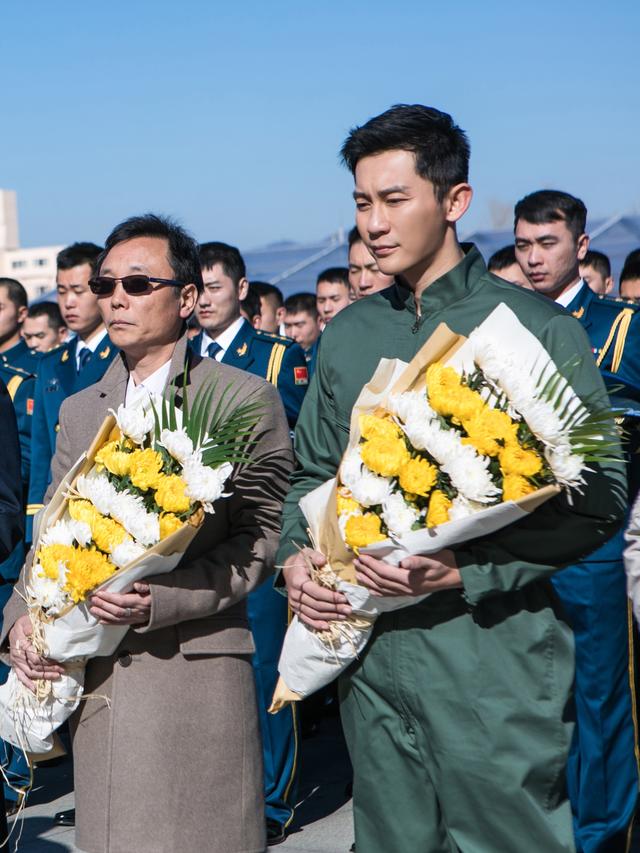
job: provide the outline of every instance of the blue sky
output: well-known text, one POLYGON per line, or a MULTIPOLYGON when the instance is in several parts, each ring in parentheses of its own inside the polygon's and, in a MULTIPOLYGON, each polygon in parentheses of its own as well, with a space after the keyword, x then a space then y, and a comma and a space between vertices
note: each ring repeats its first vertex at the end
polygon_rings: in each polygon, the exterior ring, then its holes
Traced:
POLYGON ((583 197, 593 217, 640 210, 638 167, 640 139, 640 65, 637 60, 640 4, 627 0, 606 4, 589 0, 538 0, 534 3, 352 0, 242 2, 115 0, 92 2, 26 0, 2 4, 0 15, 0 65, 3 87, 0 145, 0 187, 18 190, 21 241, 24 246, 87 240, 102 241, 113 225, 130 214, 149 210, 173 214, 201 240, 221 239, 248 248, 281 239, 313 240, 352 223, 351 177, 338 162, 338 150, 348 129, 397 102, 420 102, 448 110, 469 134, 472 146, 471 177, 476 196, 460 232, 497 223, 523 194, 543 186, 561 188, 583 197))

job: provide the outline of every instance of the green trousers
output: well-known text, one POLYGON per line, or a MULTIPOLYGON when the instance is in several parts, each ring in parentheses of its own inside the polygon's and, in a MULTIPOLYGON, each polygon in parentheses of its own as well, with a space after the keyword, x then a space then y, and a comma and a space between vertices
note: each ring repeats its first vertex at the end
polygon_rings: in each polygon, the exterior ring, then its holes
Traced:
POLYGON ((357 853, 548 853, 574 851, 571 813, 565 790, 565 766, 572 734, 571 691, 573 676, 573 640, 569 627, 554 614, 555 600, 547 582, 489 599, 470 610, 457 590, 435 594, 419 604, 379 618, 364 654, 340 681, 341 716, 354 770, 354 816, 357 853))

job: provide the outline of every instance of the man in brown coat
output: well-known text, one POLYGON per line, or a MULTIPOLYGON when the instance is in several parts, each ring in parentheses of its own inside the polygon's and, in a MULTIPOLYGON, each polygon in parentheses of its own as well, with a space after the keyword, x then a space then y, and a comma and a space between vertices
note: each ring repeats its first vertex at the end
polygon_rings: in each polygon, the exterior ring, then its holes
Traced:
MULTIPOLYGON (((262 853, 265 843, 261 756, 251 660, 253 646, 246 619, 244 598, 272 572, 283 498, 292 463, 287 423, 277 390, 259 378, 187 352, 185 322, 193 309, 201 282, 197 246, 181 229, 161 218, 149 215, 126 220, 110 234, 93 284, 110 337, 122 352, 100 382, 69 398, 63 405, 48 497, 92 439, 108 411, 146 392, 159 392, 173 381, 181 386, 186 367, 190 396, 210 378, 218 379, 213 403, 230 384, 237 405, 250 400, 259 403, 262 417, 255 431, 251 464, 236 468, 227 489, 232 496, 218 502, 174 572, 146 579, 127 594, 99 593, 91 597, 92 612, 105 623, 132 626, 114 655, 88 661, 85 692, 92 695, 72 718, 77 816, 76 845, 91 853, 202 853, 262 853)), ((14 593, 5 610, 5 628, 0 643, 9 642, 11 662, 21 682, 32 686, 36 678, 55 679, 61 666, 38 657, 29 646, 30 623, 20 596, 14 593)))

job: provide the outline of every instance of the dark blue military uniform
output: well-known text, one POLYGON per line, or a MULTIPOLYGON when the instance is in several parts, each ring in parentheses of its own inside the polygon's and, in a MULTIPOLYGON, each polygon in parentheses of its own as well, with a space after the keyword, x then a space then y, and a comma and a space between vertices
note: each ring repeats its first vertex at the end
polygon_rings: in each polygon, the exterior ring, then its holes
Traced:
POLYGON ((0 363, 3 365, 21 369, 33 375, 37 374, 38 365, 41 355, 40 353, 30 349, 22 339, 17 344, 0 354, 0 363))
POLYGON ((28 510, 35 513, 42 507, 44 495, 50 480, 50 464, 55 451, 59 411, 63 401, 68 397, 100 380, 119 351, 111 342, 106 334, 81 371, 77 371, 76 358, 77 338, 41 356, 38 365, 38 375, 35 387, 34 412, 32 426, 31 451, 32 462, 29 489, 28 510))
POLYGON ((304 351, 305 358, 309 372, 309 380, 314 375, 318 351, 320 345, 321 337, 320 335, 311 347, 304 351))
MULTIPOLYGON (((31 427, 34 403, 35 375, 18 367, 13 367, 3 357, 0 361, 0 376, 12 401, 17 423, 21 465, 20 475, 22 508, 25 513, 27 501, 30 466, 31 427)), ((5 774, 10 783, 4 785, 5 801, 17 802, 18 792, 26 790, 31 782, 29 768, 23 753, 9 744, 0 742, 1 759, 5 774)), ((17 543, 8 557, 0 563, 0 626, 2 622, 2 611, 18 578, 24 562, 27 544, 24 540, 17 543)), ((0 683, 5 681, 10 668, 3 663, 0 666, 0 683)), ((27 517, 27 536, 30 540, 31 517, 27 517)), ((7 353, 20 352, 19 347, 14 347, 7 353)), ((7 452, 3 444, 4 460, 7 452)), ((29 364, 29 360, 25 358, 22 362, 29 364)), ((34 357, 32 366, 38 361, 34 357)))
MULTIPOLYGON (((298 757, 298 730, 295 703, 276 715, 269 715, 268 711, 278 677, 278 662, 288 622, 287 600, 273 590, 273 581, 269 579, 249 595, 247 601, 247 612, 256 648, 252 661, 256 685, 263 747, 266 817, 285 827, 293 820, 298 757)), ((290 426, 295 425, 308 383, 308 369, 302 349, 290 339, 255 330, 246 320, 222 358, 223 363, 237 367, 264 378, 277 387, 282 397, 290 426)), ((190 342, 196 354, 200 355, 202 344, 202 332, 190 342)))
MULTIPOLYGON (((584 561, 554 575, 552 581, 574 630, 576 657, 575 701, 576 705, 576 727, 567 768, 567 775, 578 853, 601 853, 626 849, 627 835, 636 810, 639 776, 635 751, 637 738, 634 724, 632 655, 633 626, 631 606, 626 594, 626 581, 622 555, 625 544, 622 530, 584 561)), ((612 394, 613 406, 619 402, 628 410, 628 388, 640 388, 640 314, 635 304, 596 295, 585 284, 567 308, 582 324, 589 337, 594 355, 609 388, 613 389, 618 381, 624 389, 618 399, 612 394)))

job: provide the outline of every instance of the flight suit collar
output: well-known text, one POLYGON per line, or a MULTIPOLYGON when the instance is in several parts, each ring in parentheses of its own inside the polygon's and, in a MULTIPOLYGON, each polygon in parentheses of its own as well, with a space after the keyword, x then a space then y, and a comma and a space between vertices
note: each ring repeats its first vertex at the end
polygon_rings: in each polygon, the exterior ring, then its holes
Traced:
MULTIPOLYGON (((420 299, 421 315, 425 317, 446 309, 457 302, 469 296, 476 286, 480 279, 487 271, 484 259, 473 243, 461 243, 461 247, 465 255, 458 264, 426 288, 420 299)), ((415 316, 416 310, 413 292, 397 280, 391 288, 390 297, 392 301, 402 305, 415 316)))

